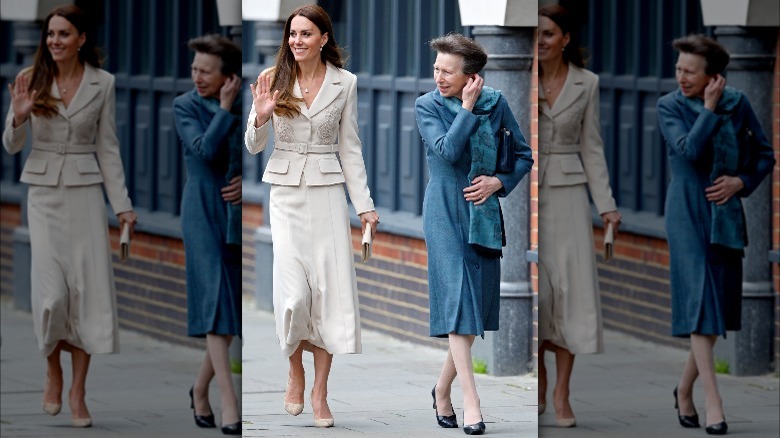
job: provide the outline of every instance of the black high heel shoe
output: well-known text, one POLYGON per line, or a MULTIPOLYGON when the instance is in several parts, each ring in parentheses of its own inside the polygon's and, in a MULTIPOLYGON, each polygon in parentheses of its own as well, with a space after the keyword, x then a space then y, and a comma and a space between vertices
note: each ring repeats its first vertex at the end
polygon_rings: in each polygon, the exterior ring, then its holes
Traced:
POLYGON ((722 422, 712 425, 706 426, 705 429, 706 433, 710 435, 723 435, 727 434, 728 427, 724 416, 724 420, 722 422))
MULTIPOLYGON (((464 425, 463 430, 465 434, 470 435, 481 435, 485 433, 486 427, 483 421, 470 425, 464 425)), ((465 411, 464 413, 464 424, 465 422, 465 411)))
POLYGON ((685 415, 681 415, 679 410, 678 403, 678 389, 679 388, 675 387, 673 393, 675 399, 675 403, 674 408, 677 409, 678 417, 679 422, 682 427, 689 428, 699 428, 700 426, 698 414, 696 413, 690 416, 685 415))
POLYGON ((189 393, 191 401, 191 409, 193 409, 193 414, 195 423, 198 427, 205 428, 216 428, 215 418, 213 414, 205 416, 197 415, 194 410, 194 402, 193 393, 194 387, 191 387, 189 393))
POLYGON ((242 435, 242 430, 241 423, 240 421, 235 423, 222 426, 221 429, 223 434, 228 435, 242 435))
POLYGON ((436 402, 435 393, 435 385, 431 393, 433 400, 433 408, 435 412, 438 425, 443 428, 458 428, 457 418, 454 412, 454 408, 451 407, 453 414, 449 416, 443 416, 438 414, 437 406, 436 402))

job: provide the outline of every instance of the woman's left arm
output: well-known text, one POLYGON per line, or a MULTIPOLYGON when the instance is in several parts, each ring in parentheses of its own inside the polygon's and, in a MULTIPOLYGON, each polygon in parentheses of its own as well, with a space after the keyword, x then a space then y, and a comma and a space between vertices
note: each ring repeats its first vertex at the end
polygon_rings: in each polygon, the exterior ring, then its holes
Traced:
POLYGON ((362 145, 358 133, 357 108, 357 78, 352 74, 347 95, 347 99, 341 116, 338 139, 339 145, 339 156, 351 202, 359 215, 374 210, 374 206, 367 183, 367 175, 362 152, 362 145))
MULTIPOLYGON (((113 75, 106 75, 109 79, 104 87, 105 97, 97 125, 96 154, 107 196, 114 212, 121 218, 121 213, 132 212, 133 208, 125 182, 125 175, 116 134, 115 101, 115 79, 113 75)), ((131 215, 124 215, 129 219, 135 213, 131 215)))
POLYGON ((506 196, 517 186, 524 176, 530 172, 534 162, 532 156, 532 151, 525 138, 513 113, 506 100, 502 94, 500 104, 504 107, 503 111, 502 126, 510 130, 512 134, 513 143, 515 154, 515 164, 513 173, 494 175, 502 182, 502 188, 497 192, 500 197, 506 196))
POLYGON ((749 196, 772 170, 775 163, 774 152, 747 98, 743 97, 744 106, 742 111, 746 118, 745 128, 749 129, 749 134, 751 138, 749 144, 739 146, 748 148, 747 153, 752 157, 749 161, 749 167, 739 169, 737 176, 741 179, 744 184, 744 188, 736 194, 742 198, 749 196))

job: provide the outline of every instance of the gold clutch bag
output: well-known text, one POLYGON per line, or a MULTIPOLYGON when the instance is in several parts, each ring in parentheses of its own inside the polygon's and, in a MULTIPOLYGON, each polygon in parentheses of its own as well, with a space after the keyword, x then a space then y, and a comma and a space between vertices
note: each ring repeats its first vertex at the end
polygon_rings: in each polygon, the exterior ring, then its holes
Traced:
POLYGON ((120 239, 120 261, 124 262, 129 258, 130 246, 130 228, 128 224, 124 224, 122 228, 120 239))
POLYGON ((372 228, 370 224, 366 224, 365 230, 363 234, 362 242, 361 261, 362 263, 366 263, 370 259, 372 250, 372 228))
POLYGON ((609 223, 604 235, 604 260, 608 261, 613 258, 614 235, 613 224, 609 223))

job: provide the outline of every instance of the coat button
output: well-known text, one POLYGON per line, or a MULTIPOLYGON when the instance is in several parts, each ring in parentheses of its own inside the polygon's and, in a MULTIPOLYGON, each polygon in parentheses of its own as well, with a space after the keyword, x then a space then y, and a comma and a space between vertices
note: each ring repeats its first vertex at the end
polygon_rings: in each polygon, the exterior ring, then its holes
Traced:
POLYGON ((475 263, 475 267, 478 271, 480 269, 480 265, 477 263, 475 263))

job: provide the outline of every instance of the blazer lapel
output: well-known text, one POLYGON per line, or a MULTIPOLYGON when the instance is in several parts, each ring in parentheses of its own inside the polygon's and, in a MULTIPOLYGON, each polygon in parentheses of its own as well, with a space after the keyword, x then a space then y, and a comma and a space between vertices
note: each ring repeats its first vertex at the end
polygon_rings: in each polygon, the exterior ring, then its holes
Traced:
POLYGON ((61 99, 61 95, 55 79, 52 82, 50 93, 52 98, 56 99, 56 106, 60 115, 66 116, 66 109, 61 99))
POLYGON ((65 113, 67 117, 71 117, 80 110, 84 108, 88 104, 99 94, 101 88, 98 79, 97 73, 93 67, 87 64, 85 64, 84 76, 75 96, 66 110, 65 113))
POLYGON ((340 83, 340 76, 338 70, 333 66, 328 63, 322 87, 312 103, 312 105, 308 110, 308 116, 310 119, 327 107, 341 94, 343 87, 340 83))
POLYGON ((585 90, 582 77, 578 68, 574 66, 570 65, 567 77, 565 81, 560 94, 550 109, 550 113, 551 117, 555 117, 575 102, 585 90))

